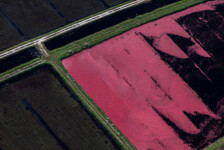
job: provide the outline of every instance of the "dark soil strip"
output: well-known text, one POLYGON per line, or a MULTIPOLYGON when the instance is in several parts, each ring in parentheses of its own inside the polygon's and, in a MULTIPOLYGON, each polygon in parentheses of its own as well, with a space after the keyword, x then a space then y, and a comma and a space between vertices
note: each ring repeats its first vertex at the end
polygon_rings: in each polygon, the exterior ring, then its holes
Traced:
POLYGON ((69 149, 57 136, 51 129, 48 125, 42 118, 32 107, 24 98, 23 100, 22 100, 25 106, 26 106, 26 110, 27 108, 37 120, 40 124, 41 125, 45 127, 46 129, 55 139, 64 150, 69 150, 69 149))
POLYGON ((179 74, 182 79, 195 91, 204 101, 204 102, 212 111, 217 112, 218 110, 216 106, 218 102, 223 96, 223 89, 218 87, 217 87, 202 74, 199 69, 195 67, 194 63, 189 59, 181 59, 167 54, 161 51, 155 47, 153 41, 153 37, 148 37, 140 33, 144 38, 155 50, 160 56, 162 60, 166 62, 177 74, 179 74))
POLYGON ((165 116, 154 107, 152 105, 152 107, 159 116, 165 121, 167 125, 171 126, 179 136, 179 137, 185 141, 186 142, 185 138, 188 136, 189 136, 189 134, 183 131, 183 130, 176 126, 176 124, 171 121, 165 116))
MULTIPOLYGON (((203 94, 202 91, 194 89, 203 99, 207 101, 211 101, 210 105, 217 111, 214 112, 218 112, 219 108, 218 102, 223 98, 224 88, 224 78, 223 80, 224 73, 223 69, 224 65, 224 50, 223 52, 224 46, 224 42, 223 38, 224 32, 224 18, 220 14, 215 11, 204 11, 200 12, 194 13, 183 17, 176 21, 181 25, 187 27, 187 31, 201 45, 213 58, 205 58, 201 57, 194 53, 190 52, 186 52, 191 59, 195 61, 202 70, 210 77, 214 84, 210 89, 208 88, 207 92, 203 94)), ((186 49, 182 46, 184 42, 179 43, 179 45, 182 49, 182 50, 186 51, 186 49)), ((173 36, 172 38, 177 44, 180 39, 178 39, 173 36)), ((198 84, 198 88, 202 89, 208 86, 204 87, 199 85, 198 84)))
POLYGON ((216 140, 224 135, 223 128, 224 122, 223 120, 219 120, 213 119, 208 116, 199 114, 196 114, 195 116, 191 114, 186 114, 188 113, 184 112, 189 118, 194 123, 198 126, 200 126, 198 123, 199 122, 198 120, 205 122, 202 126, 202 127, 200 132, 197 134, 191 134, 187 133, 178 127, 177 128, 176 124, 171 121, 165 116, 155 108, 153 106, 153 108, 158 115, 166 122, 166 124, 173 128, 176 133, 184 142, 188 144, 193 148, 198 149, 202 149, 208 145, 210 143, 216 140))
POLYGON ((127 54, 131 54, 129 50, 125 49, 124 50, 127 54))
POLYGON ((0 12, 10 23, 17 31, 18 33, 26 39, 27 39, 24 34, 21 30, 14 22, 8 15, 3 12, 4 11, 0 9, 0 12))
POLYGON ((187 31, 197 40, 201 43, 203 48, 211 54, 213 55, 216 60, 224 66, 224 50, 223 52, 224 46, 224 40, 219 38, 224 35, 224 27, 223 22, 224 24, 223 18, 218 15, 215 11, 205 11, 201 12, 193 13, 191 14, 181 18, 177 21, 180 25, 185 26, 187 27, 187 31), (213 21, 217 20, 216 21, 216 22, 213 21))
MULTIPOLYGON (((220 38, 222 38, 223 41, 224 39, 224 16, 222 16, 219 12, 215 11, 210 13, 208 13, 207 16, 206 14, 204 18, 205 18, 207 22, 207 26, 211 28, 220 38)), ((224 10, 224 7, 223 8, 224 10)))
POLYGON ((32 59, 37 58, 41 56, 40 51, 33 47, 31 48, 29 48, 21 51, 17 53, 2 59, 0 59, 0 65, 1 63, 0 69, 0 73, 2 73, 15 67, 32 60, 32 59))
POLYGON ((200 56, 193 51, 194 50, 189 49, 190 47, 191 46, 195 44, 189 39, 184 38, 176 35, 169 35, 169 36, 188 56, 191 60, 199 66, 207 76, 211 79, 215 86, 217 86, 220 88, 224 89, 224 73, 223 69, 218 63, 215 59, 211 58, 208 58, 200 56))
POLYGON ((172 99, 160 85, 156 79, 154 77, 150 76, 150 77, 152 80, 156 85, 160 90, 161 88, 161 90, 164 94, 166 96, 170 99, 168 100, 174 101, 172 99))
MULTIPOLYGON (((223 82, 224 82, 222 78, 224 74, 222 69, 213 58, 205 58, 196 54, 196 53, 189 48, 195 44, 190 39, 181 37, 176 35, 168 34, 168 35, 189 57, 189 59, 181 59, 167 54, 163 52, 156 48, 154 44, 154 37, 148 37, 140 33, 145 40, 152 46, 159 55, 163 61, 170 65, 173 70, 195 91, 197 92, 199 96, 203 99, 206 105, 214 112, 223 118, 223 111, 221 108, 220 110, 223 100, 224 87, 223 82), (198 64, 198 66, 213 80, 211 81, 193 64, 198 64)), ((206 115, 196 113, 195 115, 184 112, 187 117, 191 120, 200 131, 199 133, 195 134, 190 134, 184 131, 180 128, 173 122, 155 108, 153 108, 157 113, 169 126, 173 128, 176 133, 184 142, 188 144, 193 148, 199 149, 203 148, 220 137, 224 136, 223 127, 224 123, 223 119, 216 119, 206 115)))
POLYGON ((50 41, 45 42, 45 45, 50 51, 63 46, 72 42, 78 40, 87 36, 95 33, 101 30, 108 28, 126 20, 130 18, 133 18, 137 16, 135 15, 145 14, 143 13, 149 12, 159 7, 178 1, 178 0, 166 0, 160 1, 154 0, 150 3, 144 4, 124 10, 115 14, 109 16, 102 19, 81 27, 65 33, 65 34, 62 35, 49 40, 50 41))
POLYGON ((202 127, 202 123, 203 124, 208 120, 210 119, 210 116, 202 114, 197 114, 199 113, 194 114, 194 115, 187 112, 184 112, 184 113, 192 122, 197 128, 201 128, 202 127))
POLYGON ((224 4, 220 4, 216 6, 216 10, 221 14, 222 14, 223 18, 224 16, 224 4))
POLYGON ((106 8, 107 8, 111 7, 103 0, 98 0, 101 1, 106 8))
POLYGON ((52 0, 47 0, 48 3, 51 8, 62 18, 66 20, 66 24, 72 23, 61 13, 51 1, 52 0))

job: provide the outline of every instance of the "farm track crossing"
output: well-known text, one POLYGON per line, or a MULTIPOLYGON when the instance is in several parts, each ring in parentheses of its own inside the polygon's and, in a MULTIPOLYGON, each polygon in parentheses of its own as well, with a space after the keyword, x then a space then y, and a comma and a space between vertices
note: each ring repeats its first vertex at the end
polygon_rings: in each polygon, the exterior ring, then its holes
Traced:
POLYGON ((131 2, 126 4, 111 10, 109 10, 103 13, 92 17, 77 23, 70 25, 69 26, 64 28, 60 30, 45 36, 41 38, 27 43, 10 50, 2 53, 0 55, 0 59, 1 59, 8 56, 13 54, 26 48, 36 45, 38 43, 43 42, 47 40, 57 36, 74 29, 80 27, 84 25, 98 20, 102 18, 110 15, 122 10, 132 7, 141 3, 145 2, 147 0, 137 0, 133 2, 131 2))

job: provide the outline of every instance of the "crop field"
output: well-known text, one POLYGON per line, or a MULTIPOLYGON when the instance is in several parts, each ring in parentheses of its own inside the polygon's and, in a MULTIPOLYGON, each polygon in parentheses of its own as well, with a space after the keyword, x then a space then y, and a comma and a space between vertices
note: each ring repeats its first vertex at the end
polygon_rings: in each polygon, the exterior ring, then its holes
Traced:
POLYGON ((60 0, 46 0, 42 1, 36 0, 22 0, 18 1, 10 0, 2 0, 0 3, 0 36, 1 34, 0 41, 0 51, 15 45, 19 43, 38 36, 77 20, 88 16, 100 11, 107 9, 107 8, 123 2, 123 0, 116 0, 114 3, 109 1, 104 4, 102 0, 68 0, 62 5, 60 0))
POLYGON ((146 24, 133 29, 98 45, 74 55, 62 61, 64 66, 84 90, 105 113, 137 149, 154 149, 158 150, 167 149, 177 150, 184 149, 199 149, 203 148, 220 137, 224 135, 224 119, 223 114, 224 100, 224 80, 223 59, 224 40, 223 33, 224 29, 223 2, 217 0, 197 5, 188 9, 160 19, 146 24))
POLYGON ((29 39, 37 36, 51 30, 59 27, 64 24, 65 24, 65 20, 58 15, 48 4, 47 1, 29 0, 16 1, 12 0, 4 0, 0 2, 0 8, 8 17, 8 18, 12 20, 17 27, 23 34, 25 38, 29 39))
POLYGON ((32 72, 9 81, 0 86, 0 131, 0 149, 7 150, 25 149, 36 150, 44 149, 45 150, 75 150, 90 149, 94 150, 119 149, 116 144, 114 144, 101 128, 99 124, 95 122, 83 108, 77 99, 75 95, 71 94, 65 86, 61 83, 56 74, 47 67, 44 67, 32 72))
POLYGON ((0 68, 0 73, 2 73, 10 69, 25 63, 32 60, 33 59, 40 57, 41 57, 40 51, 33 47, 31 47, 13 55, 7 57, 0 60, 1 67, 0 68))
POLYGON ((3 49, 5 49, 18 43, 19 42, 20 42, 24 41, 24 37, 17 32, 16 30, 8 21, 2 14, 0 10, 0 52, 3 49))

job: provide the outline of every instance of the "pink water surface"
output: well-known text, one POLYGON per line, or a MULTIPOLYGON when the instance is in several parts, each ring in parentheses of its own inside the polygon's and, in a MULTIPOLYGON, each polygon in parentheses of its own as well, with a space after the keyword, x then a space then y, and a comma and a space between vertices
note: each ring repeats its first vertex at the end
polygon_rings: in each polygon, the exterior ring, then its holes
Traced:
MULTIPOLYGON (((178 35, 184 37, 190 37, 180 25, 174 20, 195 10, 195 7, 200 7, 201 10, 211 9, 206 4, 202 4, 173 15, 171 15, 133 29, 123 34, 113 38, 87 50, 85 50, 62 61, 64 66, 85 91, 105 113, 110 119, 133 144, 136 148, 141 150, 145 149, 160 150, 166 149, 173 150, 183 150, 192 148, 183 142, 174 131, 158 114, 155 109, 168 118, 186 133, 195 134, 201 132, 184 113, 184 111, 193 114, 198 113, 216 117, 207 107, 191 88, 162 60, 156 52, 144 39, 140 34, 156 37, 155 46, 167 54, 183 59, 189 58, 167 35, 167 33, 178 35)), ((205 57, 210 57, 208 53, 195 42, 194 49, 199 55, 205 57)))

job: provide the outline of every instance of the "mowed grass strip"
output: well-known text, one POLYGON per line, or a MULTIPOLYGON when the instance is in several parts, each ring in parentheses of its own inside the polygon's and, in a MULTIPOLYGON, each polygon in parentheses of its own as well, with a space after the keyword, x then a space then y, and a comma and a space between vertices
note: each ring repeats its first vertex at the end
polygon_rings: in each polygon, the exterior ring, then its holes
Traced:
POLYGON ((58 141, 60 140, 69 150, 83 149, 96 149, 100 150, 115 149, 119 149, 109 138, 101 128, 88 114, 79 103, 74 95, 66 91, 66 88, 62 85, 53 72, 45 68, 41 69, 25 75, 13 81, 10 81, 0 86, 0 148, 9 150, 11 149, 15 150, 26 149, 38 150, 43 149, 51 150, 64 149, 58 141), (32 109, 28 108, 26 103, 28 103, 32 109))
POLYGON ((101 43, 102 42, 127 31, 134 28, 149 22, 174 13, 195 5, 207 1, 205 0, 182 0, 177 2, 157 9, 145 14, 137 16, 133 19, 129 19, 121 23, 111 27, 98 32, 81 39, 73 42, 64 46, 60 48, 55 49, 52 53, 53 54, 60 59, 63 59, 68 57, 87 48, 91 47, 101 43), (72 53, 68 53, 68 50, 72 51, 70 52, 72 53))

